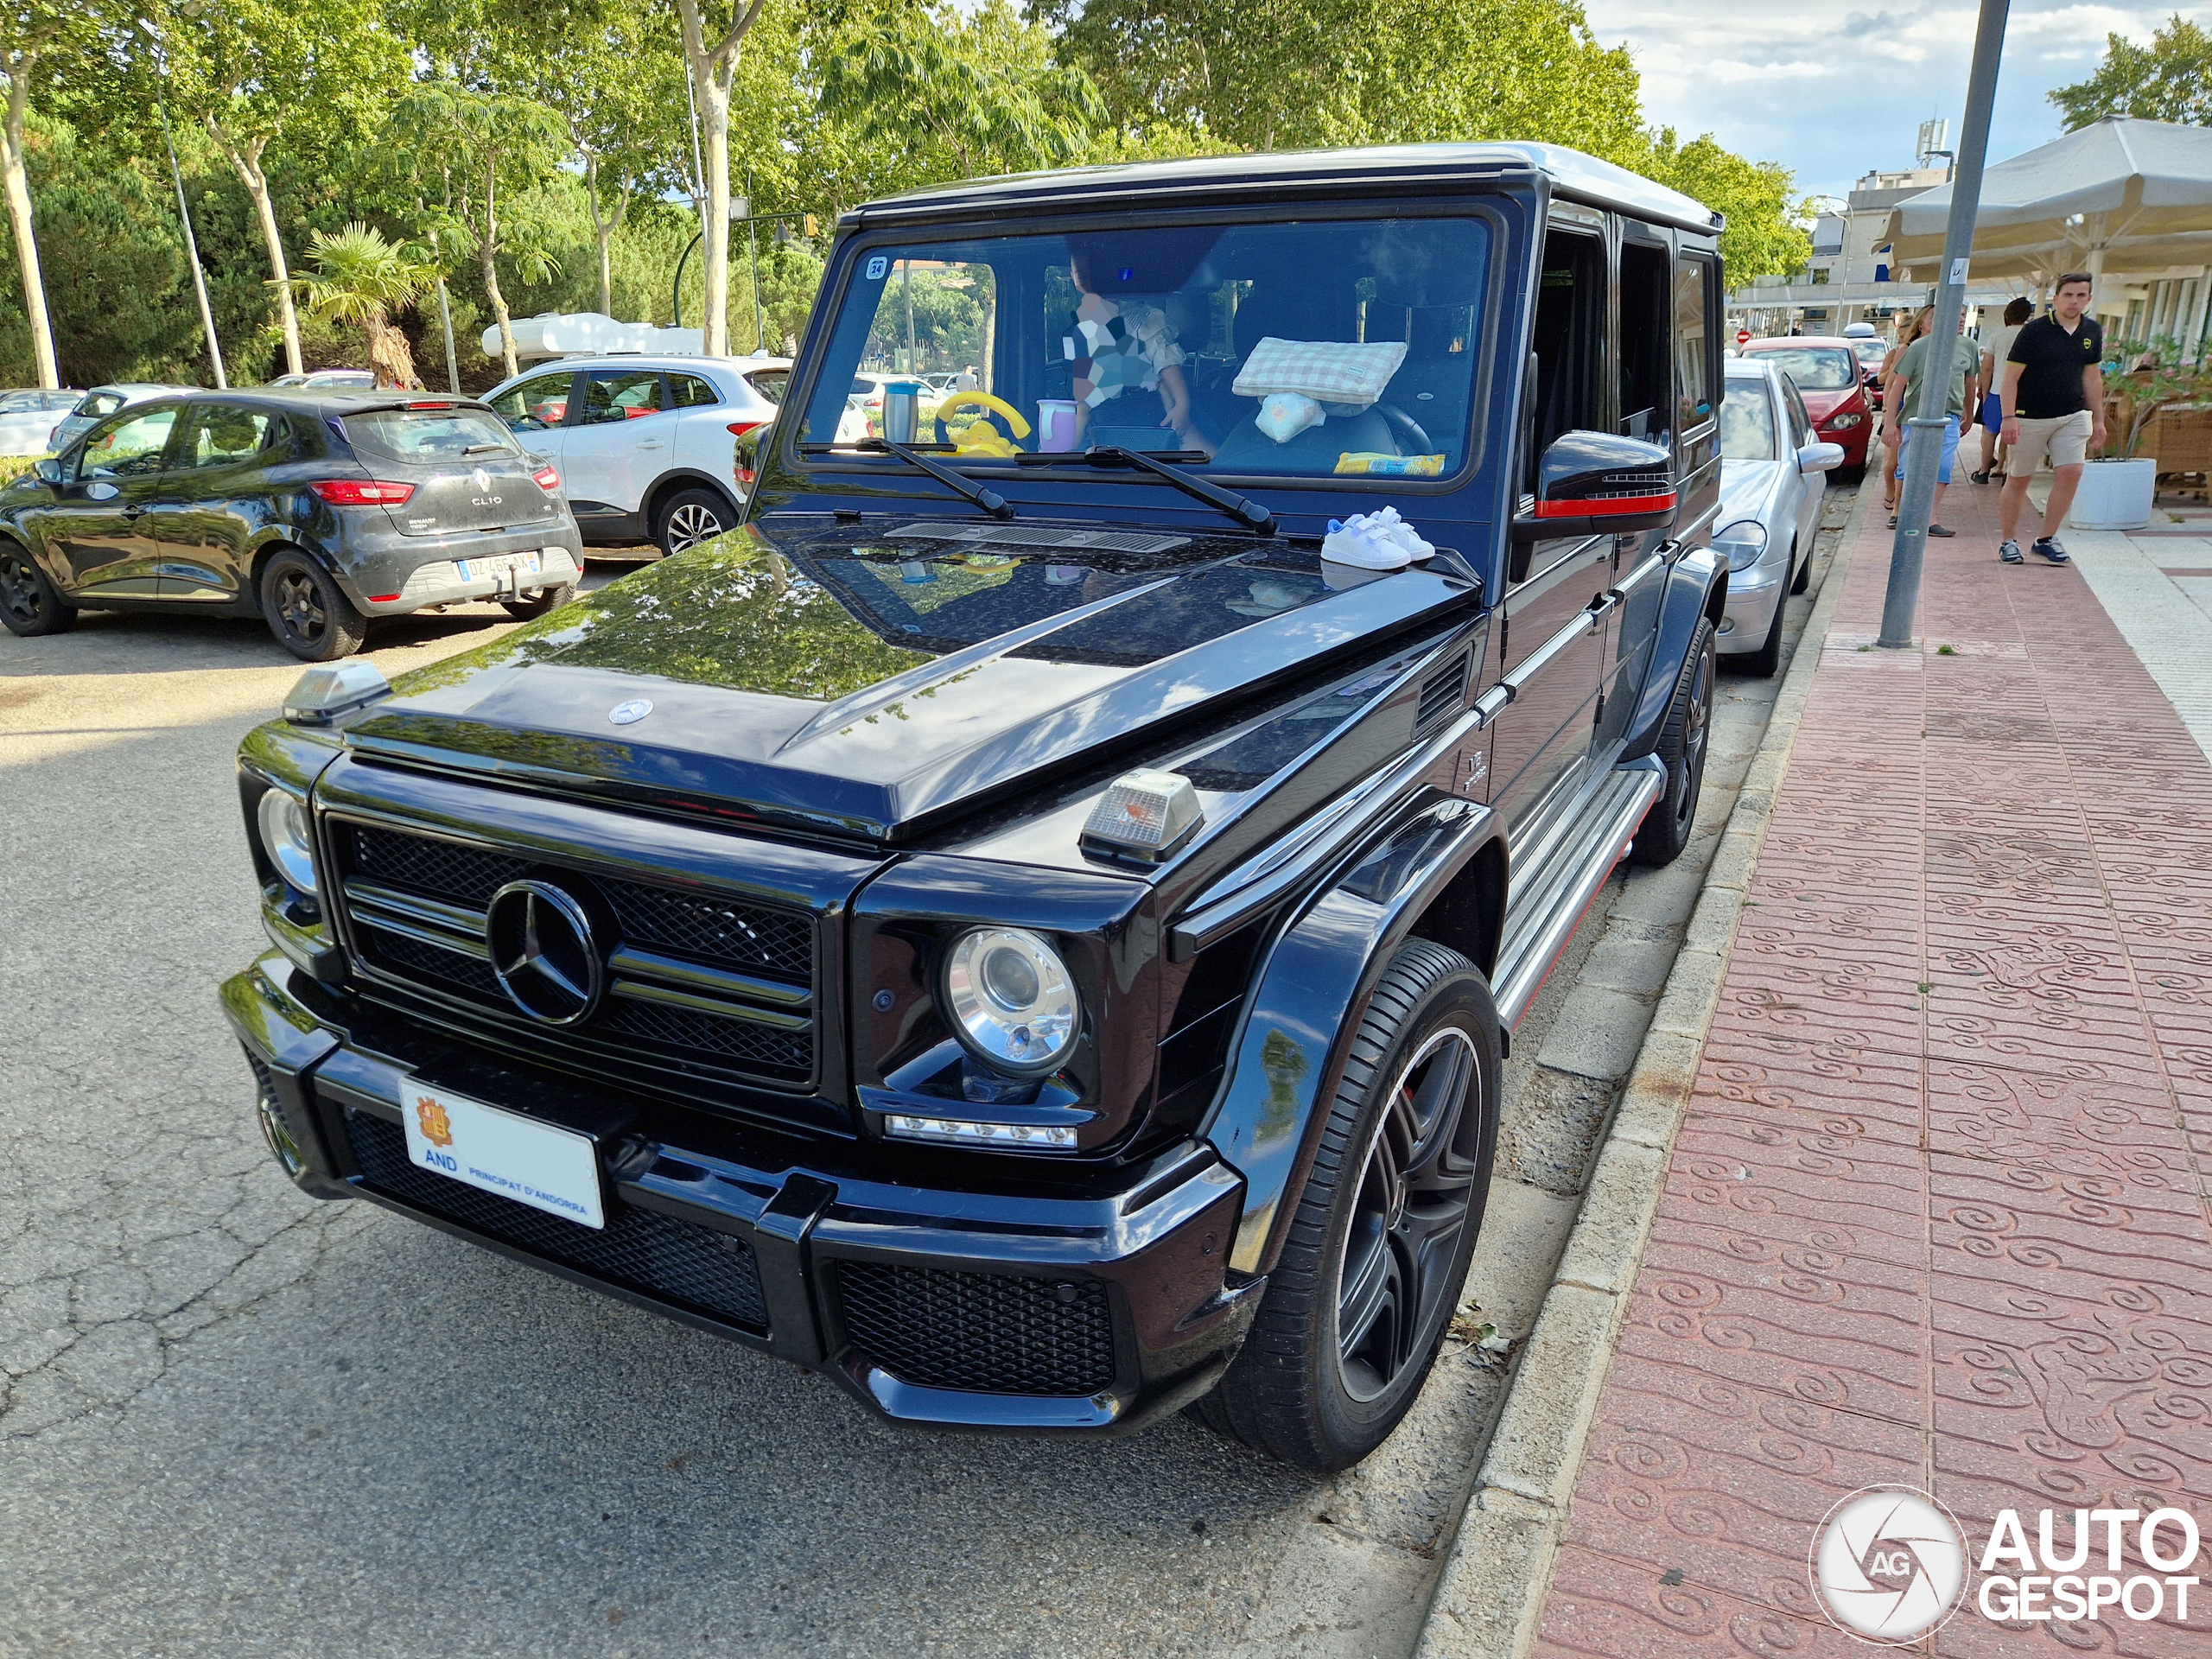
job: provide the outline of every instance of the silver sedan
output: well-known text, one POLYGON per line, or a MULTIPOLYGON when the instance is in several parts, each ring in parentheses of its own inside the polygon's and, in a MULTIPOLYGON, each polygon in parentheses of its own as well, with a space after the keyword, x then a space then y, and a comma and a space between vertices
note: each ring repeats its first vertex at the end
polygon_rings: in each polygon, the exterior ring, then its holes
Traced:
POLYGON ((1842 463, 1846 451, 1837 443, 1814 441, 1812 424, 1796 389, 1786 375, 1755 356, 1728 360, 1721 423, 1722 464, 1721 501, 1713 546, 1729 560, 1727 594, 1717 649, 1736 666, 1759 676, 1771 675, 1779 665, 1784 598, 1808 583, 1827 472, 1842 463))

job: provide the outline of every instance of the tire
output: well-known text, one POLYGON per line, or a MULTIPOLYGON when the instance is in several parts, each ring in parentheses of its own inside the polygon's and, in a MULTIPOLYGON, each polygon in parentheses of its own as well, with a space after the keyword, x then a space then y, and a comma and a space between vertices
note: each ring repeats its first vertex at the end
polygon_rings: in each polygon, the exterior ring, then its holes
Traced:
POLYGON ((572 582, 541 590, 517 600, 501 601, 502 606, 511 616, 521 620, 532 620, 550 613, 573 601, 577 592, 577 585, 572 582))
POLYGON ((676 555, 735 527, 737 515, 724 499, 708 489, 696 488, 682 490, 663 502, 656 513, 653 538, 665 556, 676 555))
POLYGON ((263 569, 258 588, 262 613, 273 636, 293 656, 308 662, 332 661, 358 652, 365 636, 366 619, 356 609, 330 575, 302 553, 286 551, 275 554, 263 569))
POLYGON ((1783 630, 1784 598, 1778 594, 1776 608, 1764 644, 1753 652, 1731 658, 1731 665, 1755 677, 1770 678, 1779 668, 1783 630))
POLYGON ((1798 568, 1788 591, 1790 594, 1796 595, 1805 594, 1809 588, 1811 574, 1812 555, 1808 553, 1798 568))
POLYGON ((1666 766, 1666 785, 1641 824, 1630 848, 1630 858, 1640 866, 1655 867, 1670 863, 1688 844, 1695 817, 1709 745, 1711 708, 1715 674, 1715 633, 1711 621, 1700 620, 1686 656, 1656 752, 1666 766))
POLYGON ((1301 1469, 1329 1473, 1357 1463, 1382 1443, 1416 1399, 1456 1310, 1486 1203, 1497 1125, 1501 1046, 1497 1018, 1486 980, 1463 955, 1416 938, 1395 951, 1362 1019, 1311 1170, 1250 1333, 1216 1391, 1198 1402, 1195 1414, 1214 1430, 1301 1469))
POLYGON ((66 632, 76 625, 77 610, 67 603, 27 550, 12 543, 0 543, 0 624, 19 637, 38 637, 66 632))

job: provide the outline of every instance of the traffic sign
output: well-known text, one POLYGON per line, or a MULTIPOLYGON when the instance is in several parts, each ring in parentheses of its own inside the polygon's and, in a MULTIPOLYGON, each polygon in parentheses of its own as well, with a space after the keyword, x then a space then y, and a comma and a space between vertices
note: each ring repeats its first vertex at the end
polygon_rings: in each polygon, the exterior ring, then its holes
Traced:
POLYGON ((1748 328, 1739 327, 1735 335, 1736 344, 1740 347, 1748 343, 1752 337, 1748 328))

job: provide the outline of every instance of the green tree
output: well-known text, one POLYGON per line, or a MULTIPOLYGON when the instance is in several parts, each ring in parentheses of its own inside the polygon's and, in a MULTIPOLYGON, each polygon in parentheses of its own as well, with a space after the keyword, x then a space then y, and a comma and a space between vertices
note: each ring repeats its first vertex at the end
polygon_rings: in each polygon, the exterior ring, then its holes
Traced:
POLYGON ((2049 99, 2063 111, 2068 130, 2075 130, 2105 117, 2125 116, 2198 126, 2212 125, 2212 34, 2196 22, 2174 13, 2164 28, 2155 30, 2150 46, 2138 46, 2117 34, 2108 34, 2107 54, 2096 71, 2084 81, 2050 92, 2049 99))
POLYGON ((93 51, 99 12, 82 0, 10 0, 0 10, 0 77, 5 79, 6 107, 0 123, 0 187, 3 187, 8 219, 16 251, 37 384, 51 389, 59 385, 54 332, 48 311, 25 161, 27 123, 35 86, 56 67, 93 51))
POLYGON ((305 308, 318 317, 359 327, 367 359, 375 371, 378 386, 411 387, 419 384, 406 337, 391 324, 391 313, 411 305, 431 288, 437 276, 435 267, 412 257, 412 251, 393 245, 374 229, 356 220, 334 234, 316 231, 310 233, 309 259, 315 272, 289 279, 305 308))
POLYGON ((1751 162, 1720 145, 1709 133, 1683 143, 1672 128, 1663 128, 1645 137, 1641 153, 1616 154, 1611 159, 1723 213, 1727 224, 1719 241, 1727 282, 1732 289, 1759 276, 1799 270, 1810 256, 1811 239, 1802 221, 1811 217, 1810 204, 1792 198, 1792 174, 1777 163, 1751 162))

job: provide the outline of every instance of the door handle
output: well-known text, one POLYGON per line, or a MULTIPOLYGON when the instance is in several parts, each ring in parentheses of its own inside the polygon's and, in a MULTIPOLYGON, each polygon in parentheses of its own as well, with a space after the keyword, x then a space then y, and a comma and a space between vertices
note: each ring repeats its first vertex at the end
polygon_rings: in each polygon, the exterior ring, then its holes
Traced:
POLYGON ((1620 603, 1618 593, 1608 591, 1595 597, 1588 607, 1591 628, 1594 632, 1607 613, 1620 603))
POLYGON ((635 447, 640 449, 654 449, 664 447, 664 441, 658 439, 652 439, 639 442, 635 447))

